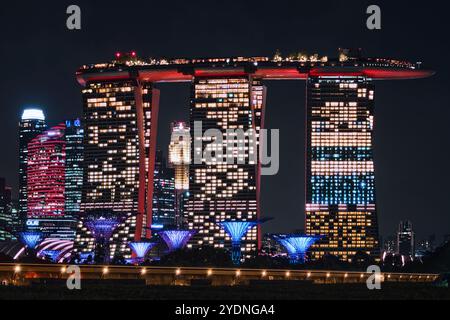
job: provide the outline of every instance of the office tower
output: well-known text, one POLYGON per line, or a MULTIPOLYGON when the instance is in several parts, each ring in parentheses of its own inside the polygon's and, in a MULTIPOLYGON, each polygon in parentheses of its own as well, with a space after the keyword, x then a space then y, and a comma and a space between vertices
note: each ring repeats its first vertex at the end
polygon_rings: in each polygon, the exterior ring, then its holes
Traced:
POLYGON ((18 200, 16 199, 12 199, 11 202, 11 208, 12 234, 15 235, 19 233, 19 232, 23 230, 23 223, 19 217, 19 212, 18 207, 19 209, 18 200))
POLYGON ((6 187, 6 183, 4 178, 0 178, 0 242, 6 241, 14 239, 14 224, 13 207, 11 197, 11 188, 6 187))
MULTIPOLYGON (((190 122, 192 140, 194 144, 192 157, 194 161, 190 167, 191 182, 187 216, 189 230, 197 231, 188 247, 213 246, 217 248, 231 248, 231 239, 217 223, 225 221, 243 221, 256 222, 259 217, 259 169, 257 157, 258 143, 258 136, 254 134, 254 129, 262 127, 262 118, 264 103, 264 88, 259 81, 244 76, 227 78, 221 77, 196 77, 193 83, 190 122), (218 130, 223 134, 223 141, 218 141, 204 135, 209 129, 218 130), (201 122, 201 129, 196 126, 197 122, 201 122), (206 157, 202 152, 209 153, 211 157, 206 157), (200 141, 204 145, 200 147, 196 146, 200 141), (241 130, 232 133, 226 130, 241 130), (229 164, 230 156, 233 161, 229 164)), ((258 228, 252 228, 245 237, 242 242, 243 257, 254 256, 259 248, 259 235, 258 228)))
MULTIPOLYGON (((26 225, 27 230, 42 232, 45 238, 51 238, 69 240, 73 240, 75 235, 75 222, 73 217, 65 212, 66 206, 66 179, 69 180, 73 177, 66 177, 67 170, 66 153, 68 143, 65 136, 66 130, 66 124, 60 124, 45 131, 33 139, 28 145, 27 178, 28 211, 26 225)), ((75 165, 72 161, 70 165, 75 165)))
POLYGON ((152 222, 154 227, 158 227, 158 229, 166 229, 176 227, 175 198, 176 192, 175 185, 174 169, 168 168, 161 151, 158 150, 156 154, 155 165, 154 182, 153 205, 152 209, 153 213, 152 222))
POLYGON ((185 122, 174 122, 171 126, 171 141, 169 147, 169 164, 175 171, 175 201, 176 223, 178 228, 184 228, 184 218, 183 197, 189 189, 189 166, 191 162, 191 142, 190 129, 185 122))
POLYGON ((25 109, 22 115, 19 125, 19 209, 19 228, 23 228, 27 217, 27 167, 28 147, 28 143, 38 135, 42 133, 47 128, 43 111, 39 109, 31 109, 25 109))
MULTIPOLYGON (((85 136, 83 189, 81 207, 81 218, 90 212, 100 211, 127 218, 114 233, 110 248, 113 257, 116 253, 130 259, 131 251, 127 244, 132 241, 138 241, 143 237, 149 237, 150 233, 153 196, 154 165, 158 111, 159 93, 148 83, 142 83, 136 78, 137 74, 123 72, 117 77, 108 78, 109 74, 82 83, 85 87, 83 91, 84 134, 85 136)), ((93 252, 93 238, 81 221, 78 227, 75 249, 76 253, 93 252)), ((135 55, 118 55, 114 63, 124 68, 138 62, 135 55)), ((79 73, 80 78, 84 72, 90 72, 82 69, 79 73)))
POLYGON ((399 223, 399 228, 397 234, 397 254, 404 256, 415 257, 415 235, 413 229, 412 222, 408 221, 403 221, 399 223))
POLYGON ((338 256, 341 260, 350 261, 357 252, 364 252, 378 259, 379 253, 378 226, 377 220, 373 147, 374 113, 374 90, 372 80, 362 76, 353 76, 326 75, 322 76, 311 76, 307 82, 307 150, 306 173, 306 234, 325 237, 313 248, 313 257, 317 259, 327 254, 338 256))
POLYGON ((83 147, 84 131, 80 119, 70 120, 66 121, 65 135, 66 147, 65 185, 65 214, 72 217, 76 220, 80 212, 82 187, 83 183, 83 153, 84 149, 83 147))

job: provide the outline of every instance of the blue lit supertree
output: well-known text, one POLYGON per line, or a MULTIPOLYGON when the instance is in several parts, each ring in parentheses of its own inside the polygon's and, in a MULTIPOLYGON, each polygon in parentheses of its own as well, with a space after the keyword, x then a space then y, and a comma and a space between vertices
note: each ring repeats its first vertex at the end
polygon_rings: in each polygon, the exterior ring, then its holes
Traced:
POLYGON ((23 232, 19 234, 19 237, 24 245, 29 249, 31 250, 35 250, 39 244, 39 243, 43 241, 43 234, 40 232, 23 232))
POLYGON ((129 243, 129 246, 132 250, 136 256, 135 260, 138 264, 139 263, 143 262, 147 254, 156 244, 157 243, 147 242, 133 242, 129 243))
POLYGON ((231 238, 232 244, 232 260, 235 265, 239 265, 241 262, 241 243, 242 239, 251 229, 259 224, 259 222, 235 221, 227 221, 219 223, 219 224, 226 232, 231 238))
POLYGON ((290 235, 281 235, 274 238, 287 250, 290 260, 291 264, 305 263, 306 258, 306 254, 310 247, 315 243, 323 237, 317 236, 290 235))
MULTIPOLYGON (((104 255, 103 259, 103 263, 108 263, 110 254, 109 249, 109 243, 113 233, 122 222, 123 218, 119 216, 111 215, 105 215, 94 213, 86 216, 84 220, 84 224, 89 230, 95 239, 96 245, 96 251, 100 252, 104 255)), ((97 258, 100 255, 96 254, 97 258)))
POLYGON ((183 249, 191 238, 195 233, 195 231, 179 230, 167 230, 169 231, 164 231, 158 232, 158 235, 164 240, 168 247, 170 252, 172 252, 178 250, 183 249))

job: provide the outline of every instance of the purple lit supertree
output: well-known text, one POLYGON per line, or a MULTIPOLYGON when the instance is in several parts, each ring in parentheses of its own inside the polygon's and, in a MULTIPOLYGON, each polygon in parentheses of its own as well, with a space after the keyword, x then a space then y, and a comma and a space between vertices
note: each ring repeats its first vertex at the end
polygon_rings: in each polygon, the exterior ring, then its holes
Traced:
MULTIPOLYGON (((84 223, 95 239, 96 245, 96 250, 98 253, 102 252, 104 256, 103 259, 103 263, 109 263, 110 250, 109 249, 110 238, 111 238, 114 232, 124 219, 120 216, 95 214, 90 214, 85 217, 84 223)), ((103 255, 96 254, 96 257, 103 255)))
POLYGON ((156 244, 157 243, 147 242, 132 242, 128 244, 129 246, 132 250, 136 257, 134 260, 137 263, 141 263, 144 261, 147 254, 156 244))
POLYGON ((164 231, 158 232, 158 235, 164 240, 168 247, 170 252, 183 249, 195 233, 195 231, 179 230, 167 230, 169 231, 164 231))
POLYGON ((290 259, 290 263, 293 264, 305 263, 306 259, 306 254, 310 247, 315 243, 323 237, 319 236, 315 236, 293 235, 280 235, 274 237, 287 251, 290 259))

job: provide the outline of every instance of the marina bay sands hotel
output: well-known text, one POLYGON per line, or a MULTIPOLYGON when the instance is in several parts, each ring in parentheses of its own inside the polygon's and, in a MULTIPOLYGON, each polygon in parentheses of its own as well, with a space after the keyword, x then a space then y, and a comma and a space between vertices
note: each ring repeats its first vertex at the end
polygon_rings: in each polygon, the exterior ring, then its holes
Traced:
MULTIPOLYGON (((83 86, 83 116, 85 132, 84 176, 81 217, 91 211, 103 211, 126 215, 126 219, 113 236, 111 247, 112 255, 118 251, 130 257, 127 242, 151 237, 152 223, 153 179, 160 93, 153 85, 165 82, 186 82, 191 84, 190 124, 192 141, 198 139, 211 143, 204 135, 207 129, 217 129, 225 134, 228 129, 254 129, 256 133, 254 144, 259 145, 260 131, 264 126, 266 98, 265 80, 305 80, 307 91, 306 120, 306 179, 305 230, 306 234, 324 237, 312 250, 313 259, 331 254, 349 262, 357 252, 367 253, 375 257, 379 256, 379 249, 373 145, 374 119, 375 81, 417 79, 431 76, 433 72, 423 68, 421 64, 392 59, 362 57, 360 50, 340 49, 336 58, 301 54, 284 57, 278 54, 273 57, 251 57, 188 59, 141 59, 134 53, 118 53, 112 62, 83 66, 77 73, 78 82, 83 86), (203 122, 202 132, 194 132, 194 122, 203 122)), ((217 224, 225 220, 244 221, 257 221, 261 219, 260 197, 261 183, 261 164, 248 160, 245 164, 230 164, 203 158, 202 163, 192 163, 190 167, 190 194, 185 212, 185 229, 194 230, 195 234, 187 247, 192 248, 207 246, 226 248, 231 246, 230 240, 217 224)), ((256 226, 245 238, 242 246, 245 256, 253 256, 261 246, 261 230, 256 226)), ((82 252, 92 251, 93 240, 81 223, 77 234, 75 250, 82 252)), ((251 141, 245 141, 245 159, 256 151, 251 141)), ((191 148, 192 159, 204 151, 191 148)), ((224 142, 214 148, 229 146, 226 134, 224 142)))

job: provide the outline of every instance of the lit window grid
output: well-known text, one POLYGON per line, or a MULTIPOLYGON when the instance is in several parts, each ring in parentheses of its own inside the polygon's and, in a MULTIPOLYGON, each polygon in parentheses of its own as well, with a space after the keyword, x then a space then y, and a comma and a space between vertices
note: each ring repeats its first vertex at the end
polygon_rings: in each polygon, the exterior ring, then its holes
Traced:
MULTIPOLYGON (((190 189, 191 196, 188 202, 186 214, 189 229, 197 231, 189 246, 194 247, 209 245, 217 248, 230 247, 232 242, 216 223, 226 220, 253 221, 258 220, 257 189, 256 183, 258 172, 257 163, 249 163, 249 152, 256 152, 253 148, 253 142, 258 143, 259 134, 262 124, 263 93, 264 89, 260 82, 252 81, 247 78, 196 79, 193 91, 193 103, 191 107, 191 128, 195 121, 202 121, 204 131, 211 129, 220 129, 224 134, 224 140, 222 144, 212 144, 208 138, 202 138, 204 144, 209 144, 202 152, 207 151, 212 155, 218 150, 227 153, 235 154, 239 151, 243 152, 247 164, 227 164, 218 158, 208 162, 204 159, 201 165, 192 165, 190 170, 192 179, 190 189), (242 129, 245 133, 250 129, 256 129, 258 137, 247 137, 242 151, 237 143, 231 151, 228 139, 236 138, 225 134, 227 129, 242 129)), ((257 250, 258 228, 253 228, 243 240, 242 250, 253 256, 257 250)), ((200 152, 199 149, 192 152, 200 152)))
POLYGON ((62 124, 52 128, 33 139, 28 145, 27 174, 27 192, 28 218, 32 219, 58 216, 63 217, 65 213, 65 177, 66 143, 64 134, 65 126, 62 124))
POLYGON ((307 197, 306 234, 326 236, 324 240, 313 247, 314 255, 316 259, 327 253, 335 254, 344 260, 350 260, 356 251, 366 251, 372 254, 377 253, 378 239, 378 230, 375 203, 375 177, 372 144, 374 123, 373 110, 374 91, 371 82, 364 78, 328 79, 313 78, 308 81, 308 122, 307 197))
MULTIPOLYGON (((144 141, 146 174, 145 199, 149 198, 148 191, 148 176, 150 148, 152 113, 152 89, 151 84, 143 84, 139 88, 134 80, 125 80, 116 82, 97 82, 89 83, 83 91, 84 104, 85 134, 86 141, 84 183, 81 208, 83 212, 100 209, 116 212, 121 214, 127 213, 132 215, 123 226, 119 227, 113 236, 114 241, 111 245, 111 256, 115 255, 118 250, 127 257, 132 253, 126 244, 130 241, 134 240, 139 198, 139 183, 140 163, 138 114, 136 98, 137 94, 142 95, 144 141)), ((84 230, 79 228, 78 238, 82 239, 89 238, 84 230)), ((80 242, 76 245, 82 250, 87 251, 80 242)), ((146 215, 144 215, 144 225, 146 225, 146 215)))

